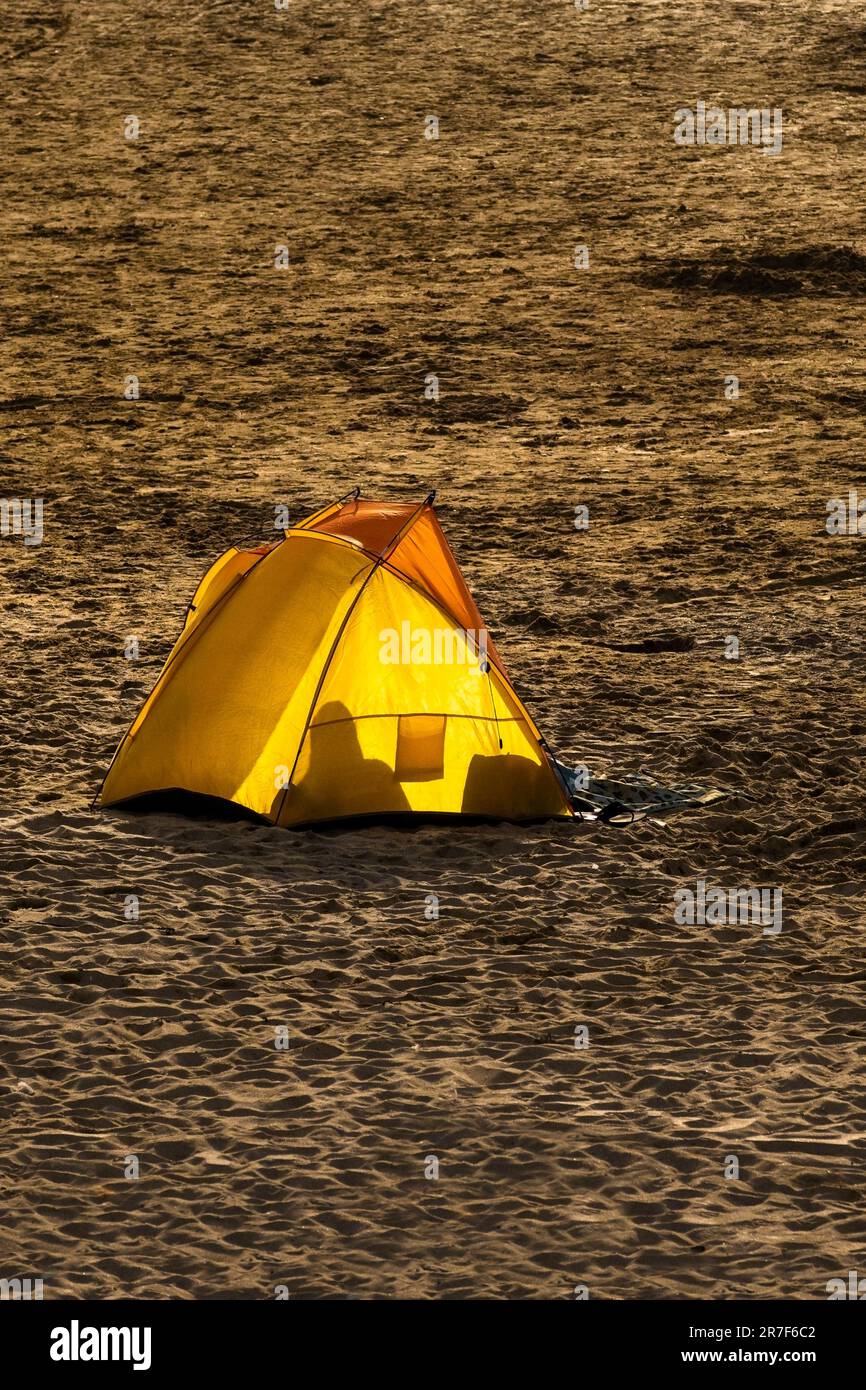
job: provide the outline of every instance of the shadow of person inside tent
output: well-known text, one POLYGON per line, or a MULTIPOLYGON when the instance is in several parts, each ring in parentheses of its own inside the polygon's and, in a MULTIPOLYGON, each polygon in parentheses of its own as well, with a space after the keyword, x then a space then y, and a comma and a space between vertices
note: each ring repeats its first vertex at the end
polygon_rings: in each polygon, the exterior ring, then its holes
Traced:
POLYGON ((271 807, 272 820, 285 824, 302 824, 308 821, 336 820, 361 815, 410 813, 411 808, 393 767, 383 760, 365 757, 359 739, 356 722, 345 705, 332 700, 317 710, 304 742, 291 787, 277 792, 271 807))
POLYGON ((558 790, 547 767, 515 754, 498 753, 491 756, 476 753, 470 761, 463 792, 462 814, 470 816, 486 816, 525 819, 529 808, 529 815, 540 818, 557 812, 560 806, 558 790))

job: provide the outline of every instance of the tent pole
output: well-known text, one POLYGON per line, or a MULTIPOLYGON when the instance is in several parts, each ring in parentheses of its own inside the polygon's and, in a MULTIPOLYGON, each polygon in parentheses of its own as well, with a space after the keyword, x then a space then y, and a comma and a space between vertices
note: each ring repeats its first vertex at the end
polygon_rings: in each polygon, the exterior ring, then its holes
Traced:
POLYGON ((321 508, 309 517, 304 524, 303 529, 309 529, 317 522, 331 512, 345 504, 350 498, 356 500, 360 499, 361 489, 357 485, 342 497, 331 503, 321 508))

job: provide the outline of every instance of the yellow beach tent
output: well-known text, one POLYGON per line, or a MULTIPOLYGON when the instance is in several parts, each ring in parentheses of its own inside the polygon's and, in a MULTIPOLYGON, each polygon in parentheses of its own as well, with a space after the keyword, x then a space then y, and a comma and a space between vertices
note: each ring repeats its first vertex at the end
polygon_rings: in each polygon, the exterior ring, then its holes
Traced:
POLYGON ((533 720, 514 691, 436 518, 433 493, 420 505, 361 500, 358 491, 286 531, 280 541, 252 549, 229 549, 208 571, 195 593, 182 631, 152 691, 114 756, 98 799, 103 807, 149 793, 182 790, 232 801, 282 827, 370 815, 455 813, 516 821, 574 814, 533 720))

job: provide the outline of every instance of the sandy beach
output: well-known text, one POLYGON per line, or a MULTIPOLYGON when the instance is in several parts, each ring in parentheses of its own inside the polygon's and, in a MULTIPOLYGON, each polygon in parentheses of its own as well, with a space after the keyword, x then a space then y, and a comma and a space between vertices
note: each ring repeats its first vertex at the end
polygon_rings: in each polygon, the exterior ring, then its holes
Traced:
POLYGON ((866 535, 828 535, 827 502, 866 491, 862 418, 866 401, 866 26, 842 0, 735 5, 477 3, 211 3, 21 0, 0 35, 0 204, 4 245, 0 387, 3 498, 45 499, 42 544, 0 537, 2 641, 0 800, 0 1274, 43 1277, 46 1298, 308 1298, 571 1298, 826 1298, 827 1279, 866 1267, 863 894, 866 883, 863 656, 866 535), (277 504, 298 519, 359 484, 365 496, 412 501, 435 487, 439 518, 518 690, 553 748, 573 764, 735 789, 719 806, 625 829, 573 822, 286 830, 235 818, 90 808, 115 747, 156 679, 204 570, 230 544, 273 540, 277 504), (783 110, 782 148, 676 146, 673 113, 698 102, 783 110), (677 924, 674 893, 698 883, 783 890, 783 927, 677 924))

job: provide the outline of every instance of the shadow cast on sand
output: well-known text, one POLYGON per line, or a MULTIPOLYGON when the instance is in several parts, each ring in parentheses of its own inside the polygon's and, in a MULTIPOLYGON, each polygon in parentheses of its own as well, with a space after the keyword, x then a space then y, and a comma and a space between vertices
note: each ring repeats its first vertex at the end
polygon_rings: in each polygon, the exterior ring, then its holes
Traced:
MULTIPOLYGON (((147 816, 166 815, 178 820, 202 824, 210 822, 231 823, 245 823, 273 829, 278 828, 268 818, 230 801, 180 790, 144 794, 115 805, 99 813, 120 817, 143 818, 147 816)), ((289 831, 302 830, 324 836, 335 836, 378 826, 409 834, 426 826, 491 825, 506 823, 502 818, 470 812, 422 812, 407 810, 387 813, 364 813, 284 827, 289 831)), ((521 824, 542 824, 550 817, 539 817, 521 824)))

